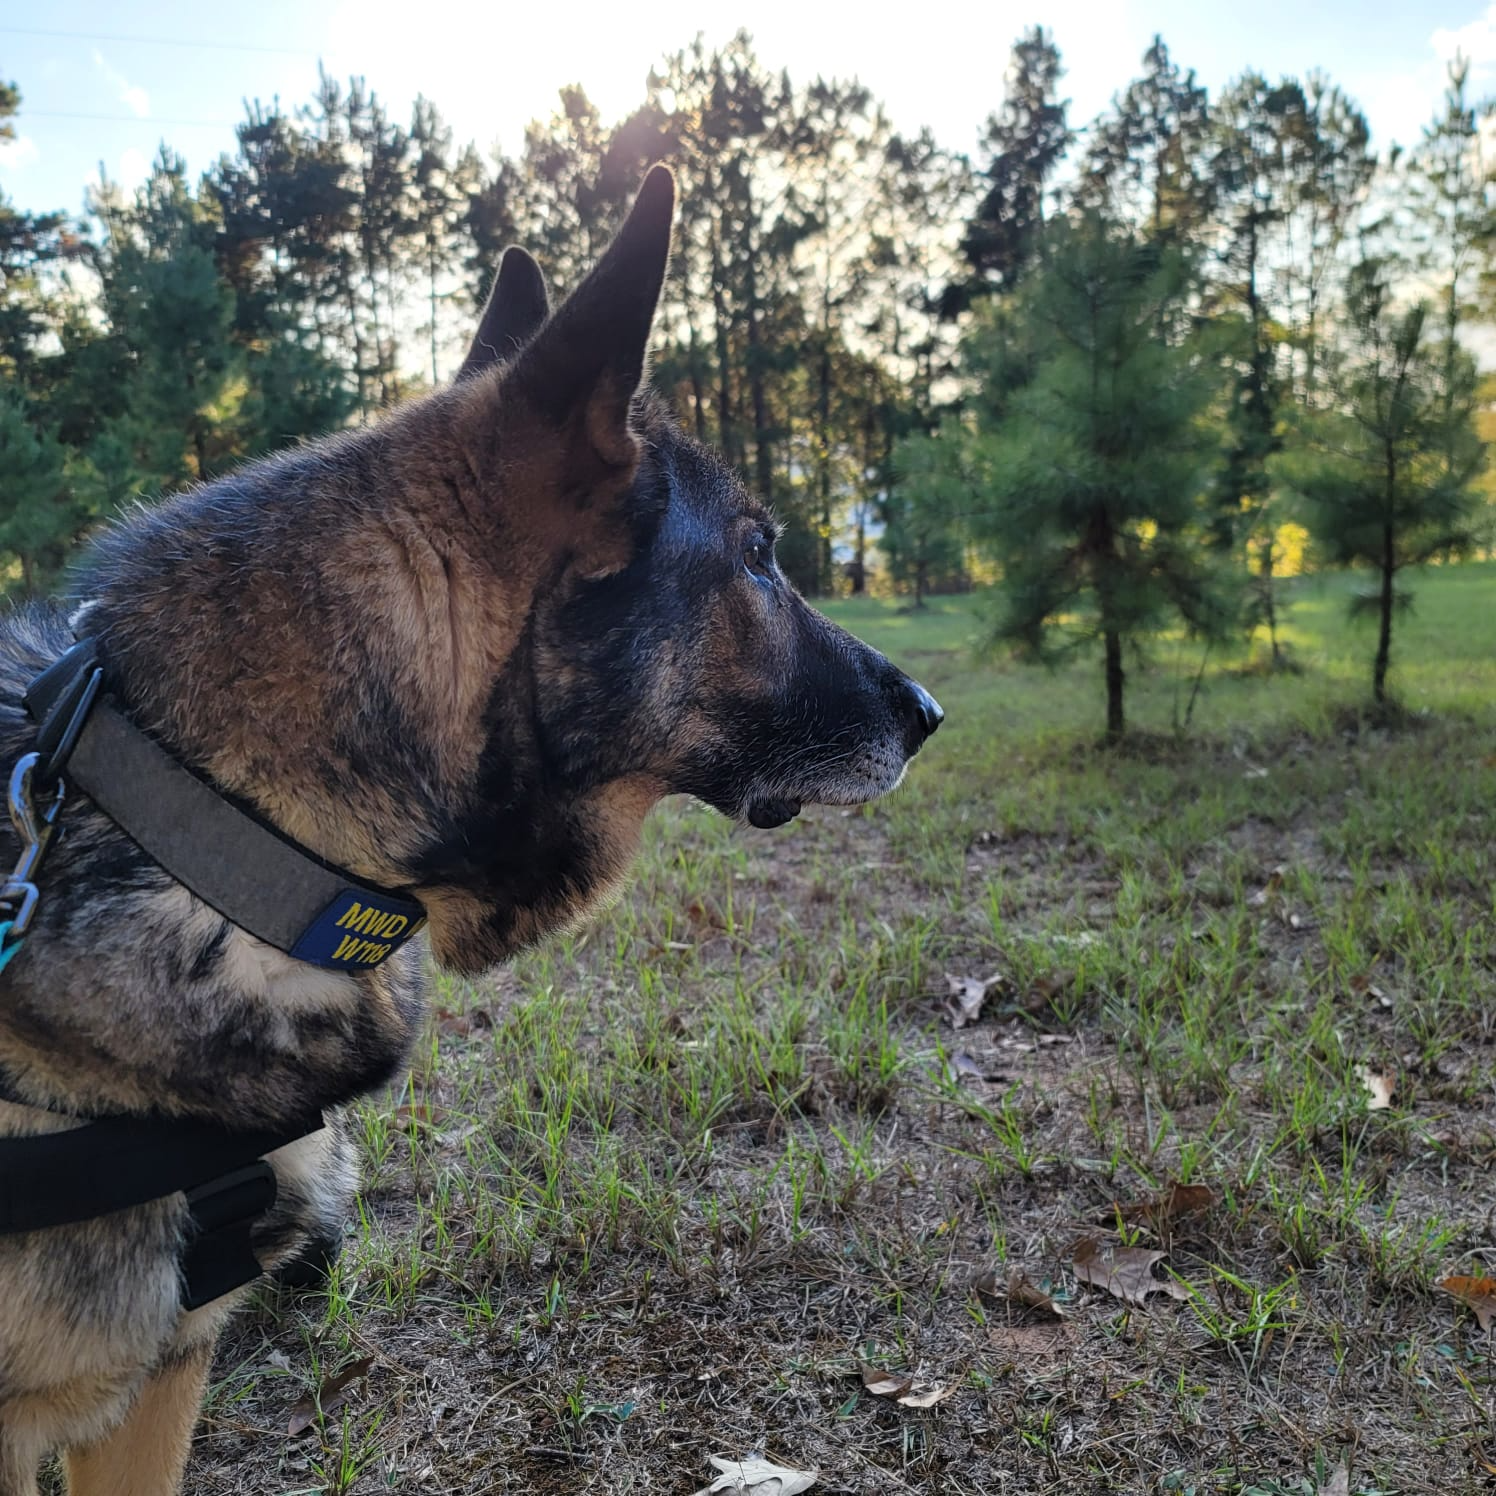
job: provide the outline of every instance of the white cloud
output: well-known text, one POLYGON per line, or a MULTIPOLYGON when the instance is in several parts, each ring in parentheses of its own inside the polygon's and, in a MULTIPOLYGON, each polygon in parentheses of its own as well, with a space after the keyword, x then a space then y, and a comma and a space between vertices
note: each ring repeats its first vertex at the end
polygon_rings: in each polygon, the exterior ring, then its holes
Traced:
POLYGON ((100 51, 96 47, 92 52, 95 66, 116 90, 119 101, 123 103, 139 118, 148 117, 150 110, 149 95, 145 89, 131 83, 121 74, 110 66, 100 51))
POLYGON ((1468 59, 1474 71, 1484 71, 1496 64, 1496 4, 1490 4, 1482 15, 1458 28, 1437 28, 1431 36, 1431 45, 1441 61, 1446 63, 1461 55, 1468 59))

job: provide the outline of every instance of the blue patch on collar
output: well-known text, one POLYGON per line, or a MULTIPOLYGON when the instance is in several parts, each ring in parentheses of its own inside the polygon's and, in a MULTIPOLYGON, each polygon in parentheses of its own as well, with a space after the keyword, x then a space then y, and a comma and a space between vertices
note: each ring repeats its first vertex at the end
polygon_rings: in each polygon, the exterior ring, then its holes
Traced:
POLYGON ((289 953, 292 957, 327 969, 346 970, 368 970, 382 963, 425 925, 425 911, 417 902, 365 888, 345 888, 301 935, 289 953))

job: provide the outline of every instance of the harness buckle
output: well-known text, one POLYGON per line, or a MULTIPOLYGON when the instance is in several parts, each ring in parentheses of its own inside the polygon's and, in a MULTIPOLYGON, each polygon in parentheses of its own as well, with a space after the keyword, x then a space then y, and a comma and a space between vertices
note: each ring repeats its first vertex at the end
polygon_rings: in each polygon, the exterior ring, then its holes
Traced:
POLYGON ((261 1159, 185 1192, 195 1230, 181 1258, 184 1309, 197 1309, 262 1276, 264 1271, 253 1251, 250 1239, 254 1225, 274 1206, 277 1193, 276 1177, 270 1165, 261 1159))

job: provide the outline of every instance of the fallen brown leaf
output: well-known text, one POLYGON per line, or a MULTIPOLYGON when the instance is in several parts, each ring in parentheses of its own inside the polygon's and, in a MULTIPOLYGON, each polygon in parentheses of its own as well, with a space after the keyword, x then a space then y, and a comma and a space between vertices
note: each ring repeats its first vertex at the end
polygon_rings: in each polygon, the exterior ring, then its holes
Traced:
POLYGON ((972 1292, 980 1298, 998 1299, 1005 1296, 998 1283, 997 1274, 990 1269, 975 1276, 971 1283, 972 1292))
POLYGON ((1072 1265, 1079 1279, 1134 1304, 1143 1304, 1150 1293, 1161 1292, 1177 1299, 1188 1299, 1188 1290, 1174 1280, 1153 1277, 1152 1267, 1168 1255, 1165 1251, 1106 1245, 1089 1238, 1080 1242, 1072 1252, 1072 1265))
POLYGON ((985 978, 962 977, 946 972, 948 995, 945 1010, 953 1028, 959 1029, 979 1020, 988 995, 1003 981, 1000 974, 985 978))
POLYGON ((950 1396, 957 1389, 953 1386, 922 1389, 924 1390, 914 1391, 895 1399, 902 1406, 913 1408, 928 1408, 950 1396))
POLYGON ((912 1388, 914 1381, 912 1376, 891 1373, 863 1364, 860 1369, 862 1382, 865 1389, 875 1396, 896 1397, 908 1392, 912 1388))
POLYGON ((1451 1276, 1438 1281, 1435 1286, 1459 1300, 1473 1311, 1482 1330, 1489 1331, 1496 1322, 1496 1278, 1484 1276, 1451 1276))
POLYGON ((1390 1072, 1375 1071, 1368 1066, 1360 1066, 1357 1071, 1357 1076, 1367 1092, 1367 1111, 1391 1108, 1397 1078, 1390 1072))
POLYGON ((1006 1298, 1011 1302, 1047 1312, 1057 1318, 1064 1318, 1065 1310, 1051 1295, 1035 1284, 1019 1269, 1010 1269, 1006 1284, 1006 1298))
POLYGON ((397 1108, 393 1114, 393 1121, 396 1128, 403 1132, 410 1132, 418 1128, 435 1128, 443 1119, 445 1114, 439 1106, 427 1101, 404 1104, 397 1108))
POLYGON ((913 1375, 891 1373, 864 1364, 859 1368, 864 1388, 874 1396, 889 1398, 902 1406, 914 1408, 927 1408, 951 1395, 957 1389, 954 1385, 946 1388, 936 1387, 918 1383, 913 1375))
POLYGON ((300 1399, 291 1409, 287 1429, 288 1435, 295 1436, 304 1432, 314 1424, 320 1411, 322 1415, 330 1415, 345 1404, 350 1387, 369 1373, 374 1359, 372 1355, 357 1360, 332 1377, 324 1381, 314 1395, 300 1399))
POLYGON ((1121 1207, 1120 1214, 1128 1222, 1147 1224, 1160 1233, 1178 1219, 1205 1211, 1218 1203, 1219 1196, 1207 1185, 1187 1185, 1172 1180, 1167 1190, 1154 1200, 1135 1203, 1121 1207))

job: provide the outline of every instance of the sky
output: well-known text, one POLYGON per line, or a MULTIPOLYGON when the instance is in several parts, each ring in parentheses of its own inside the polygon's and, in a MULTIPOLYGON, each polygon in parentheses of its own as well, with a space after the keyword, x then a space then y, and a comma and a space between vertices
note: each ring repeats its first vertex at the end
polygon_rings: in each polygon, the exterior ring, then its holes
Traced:
POLYGON ((458 140, 518 149, 526 121, 552 113, 560 86, 580 81, 609 121, 623 116, 640 99, 649 65, 702 31, 711 44, 746 26, 764 63, 797 78, 856 75, 884 102, 897 129, 912 131, 928 124, 949 148, 975 152, 983 119, 998 105, 1010 45, 1035 20, 1052 29, 1064 60, 1072 123, 1087 123, 1132 78, 1155 31, 1212 92, 1248 66, 1274 77, 1322 69, 1364 107, 1377 145, 1412 144, 1440 104, 1446 61, 1460 49, 1470 58, 1475 92, 1496 92, 1496 3, 1420 0, 1261 0, 1230 6, 1186 0, 1054 0, 1041 7, 985 3, 823 5, 811 0, 757 0, 751 8, 652 0, 646 5, 547 0, 521 5, 453 0, 271 0, 223 8, 193 0, 62 0, 46 7, 12 4, 0 11, 0 78, 16 81, 24 94, 16 141, 0 144, 0 190, 22 209, 78 211, 100 168, 128 187, 140 181, 163 138, 198 172, 234 145, 233 126, 248 99, 298 106, 312 95, 319 58, 339 78, 360 73, 398 115, 424 92, 452 123, 458 140))

